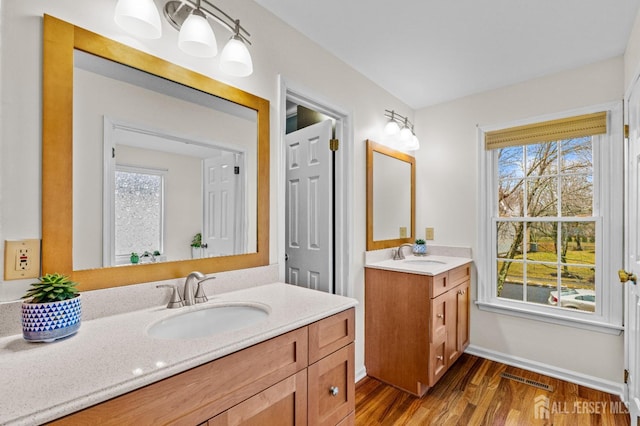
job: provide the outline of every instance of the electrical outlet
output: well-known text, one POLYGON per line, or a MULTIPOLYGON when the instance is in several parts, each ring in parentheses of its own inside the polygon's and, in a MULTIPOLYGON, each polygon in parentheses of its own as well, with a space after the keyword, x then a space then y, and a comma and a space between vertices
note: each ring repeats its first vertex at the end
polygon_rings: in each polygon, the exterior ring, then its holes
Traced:
POLYGON ((407 227, 400 227, 399 232, 399 238, 407 238, 407 227))
POLYGON ((425 230, 425 239, 428 240, 434 240, 434 228, 432 227, 427 227, 425 230))
POLYGON ((40 239, 27 239, 29 240, 11 241, 5 241, 5 252, 4 275, 4 280, 10 280, 30 278, 35 278, 40 276, 40 239))

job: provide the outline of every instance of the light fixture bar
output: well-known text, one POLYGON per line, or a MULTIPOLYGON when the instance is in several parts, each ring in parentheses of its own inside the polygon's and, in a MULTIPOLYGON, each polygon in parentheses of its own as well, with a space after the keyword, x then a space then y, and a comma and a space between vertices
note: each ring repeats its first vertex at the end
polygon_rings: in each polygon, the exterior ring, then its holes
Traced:
POLYGON ((408 119, 408 118, 397 113, 393 110, 386 110, 385 108, 385 112, 384 116, 397 123, 402 127, 406 127, 410 128, 413 132, 414 125, 408 119))
POLYGON ((219 8, 206 0, 201 0, 198 2, 190 0, 173 0, 167 2, 163 9, 164 16, 167 20, 176 30, 180 30, 184 22, 191 14, 193 10, 199 8, 199 10, 219 23, 232 33, 239 36, 245 43, 252 45, 249 40, 250 34, 247 30, 240 25, 239 20, 234 19, 219 8))

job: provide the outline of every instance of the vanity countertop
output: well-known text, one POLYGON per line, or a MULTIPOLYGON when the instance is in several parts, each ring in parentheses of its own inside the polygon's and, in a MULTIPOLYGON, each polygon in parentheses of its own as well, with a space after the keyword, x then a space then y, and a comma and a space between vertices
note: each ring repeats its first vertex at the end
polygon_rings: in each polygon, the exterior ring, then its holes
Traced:
POLYGON ((2 382, 0 389, 0 424, 39 424, 79 410, 192 368, 353 307, 358 303, 355 299, 334 295, 281 283, 276 283, 212 296, 208 303, 176 309, 168 309, 163 306, 83 322, 79 331, 75 336, 52 343, 28 343, 19 334, 0 338, 0 367, 2 382), (150 325, 164 318, 188 311, 229 302, 254 302, 270 306, 270 314, 264 321, 248 327, 203 338, 184 340, 161 340, 148 337, 146 331, 150 325))
POLYGON ((392 271, 433 276, 443 273, 455 268, 472 262, 471 258, 464 257, 444 256, 435 255, 417 256, 411 255, 402 260, 387 259, 378 261, 368 262, 364 266, 368 268, 381 269, 392 271))

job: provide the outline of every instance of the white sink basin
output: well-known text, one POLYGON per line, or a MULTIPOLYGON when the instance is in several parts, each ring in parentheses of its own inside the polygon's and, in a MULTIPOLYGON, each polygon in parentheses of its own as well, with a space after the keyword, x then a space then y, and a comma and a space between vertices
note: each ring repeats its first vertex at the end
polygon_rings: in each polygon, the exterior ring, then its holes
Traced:
POLYGON ((405 259, 403 262, 407 263, 423 265, 436 264, 445 264, 446 262, 436 260, 424 259, 405 259))
POLYGON ((266 319, 270 313, 267 305, 239 303, 213 306, 181 313, 167 318, 152 324, 147 331, 148 336, 159 339, 192 339, 205 337, 224 332, 240 329, 260 322, 266 319))

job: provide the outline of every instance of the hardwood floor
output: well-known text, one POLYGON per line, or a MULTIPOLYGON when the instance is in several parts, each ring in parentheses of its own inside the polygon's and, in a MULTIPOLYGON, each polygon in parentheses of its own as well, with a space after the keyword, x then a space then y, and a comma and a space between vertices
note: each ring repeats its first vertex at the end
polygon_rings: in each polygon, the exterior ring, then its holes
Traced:
POLYGON ((600 425, 629 425, 630 421, 624 405, 617 396, 466 354, 463 354, 439 382, 420 399, 367 376, 356 385, 356 425, 462 425, 466 426, 485 425, 575 425, 579 426, 600 425), (543 390, 537 387, 502 377, 501 373, 507 373, 554 387, 552 391, 543 390))

